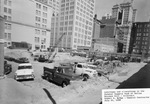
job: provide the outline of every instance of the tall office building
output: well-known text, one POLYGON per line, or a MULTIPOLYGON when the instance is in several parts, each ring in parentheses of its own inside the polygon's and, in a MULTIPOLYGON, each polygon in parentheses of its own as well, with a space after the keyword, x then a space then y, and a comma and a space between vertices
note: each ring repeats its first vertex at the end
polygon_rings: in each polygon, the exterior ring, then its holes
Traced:
POLYGON ((61 0, 60 7, 60 11, 59 15, 55 18, 56 19, 51 21, 55 23, 52 24, 53 29, 52 27, 51 42, 51 46, 54 46, 61 35, 65 33, 64 37, 63 37, 61 42, 60 47, 72 49, 76 49, 80 46, 90 47, 91 45, 92 39, 93 21, 94 14, 95 0, 61 0))
POLYGON ((55 16, 56 15, 59 13, 60 9, 60 0, 48 0, 48 5, 52 7, 53 8, 53 12, 55 16))
POLYGON ((131 30, 132 24, 135 20, 136 16, 136 9, 133 9, 132 2, 133 1, 119 4, 113 6, 112 11, 112 17, 117 19, 117 24, 118 22, 116 30, 116 37, 119 37, 117 36, 121 37, 119 35, 123 35, 121 36, 123 37, 121 41, 122 41, 123 45, 123 51, 124 53, 128 53, 129 49, 130 40, 131 30))
POLYGON ((49 48, 50 42, 50 35, 51 25, 52 9, 48 4, 47 0, 0 0, 1 2, 1 12, 5 19, 5 46, 7 47, 13 45, 11 46, 17 47, 19 43, 23 43, 22 42, 31 44, 31 48, 34 50, 35 49, 45 49, 49 48))

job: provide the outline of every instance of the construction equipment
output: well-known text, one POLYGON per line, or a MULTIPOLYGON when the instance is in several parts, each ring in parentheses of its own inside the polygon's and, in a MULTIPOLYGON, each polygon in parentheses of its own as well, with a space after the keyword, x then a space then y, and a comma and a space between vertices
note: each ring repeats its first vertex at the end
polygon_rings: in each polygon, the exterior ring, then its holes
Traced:
POLYGON ((58 40, 55 45, 51 50, 54 50, 50 56, 49 54, 49 62, 52 62, 58 52, 58 46, 62 39, 65 34, 66 33, 63 33, 58 40))

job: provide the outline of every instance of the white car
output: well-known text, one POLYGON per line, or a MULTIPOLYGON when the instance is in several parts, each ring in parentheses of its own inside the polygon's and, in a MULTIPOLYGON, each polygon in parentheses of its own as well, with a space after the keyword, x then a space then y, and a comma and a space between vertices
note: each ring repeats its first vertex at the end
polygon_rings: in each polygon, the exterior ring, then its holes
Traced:
POLYGON ((21 63, 23 64, 19 64, 18 69, 15 73, 14 79, 17 80, 29 79, 33 79, 34 81, 35 76, 34 75, 34 71, 32 67, 31 63, 21 63))

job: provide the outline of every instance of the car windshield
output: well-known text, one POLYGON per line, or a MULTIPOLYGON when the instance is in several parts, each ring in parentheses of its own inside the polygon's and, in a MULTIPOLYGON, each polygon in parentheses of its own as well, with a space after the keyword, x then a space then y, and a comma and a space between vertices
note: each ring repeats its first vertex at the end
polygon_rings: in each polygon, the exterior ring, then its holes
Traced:
POLYGON ((32 66, 30 65, 26 66, 20 66, 19 65, 18 70, 25 69, 32 69, 32 66))
POLYGON ((70 68, 65 68, 64 71, 64 73, 68 74, 73 73, 73 70, 70 68))

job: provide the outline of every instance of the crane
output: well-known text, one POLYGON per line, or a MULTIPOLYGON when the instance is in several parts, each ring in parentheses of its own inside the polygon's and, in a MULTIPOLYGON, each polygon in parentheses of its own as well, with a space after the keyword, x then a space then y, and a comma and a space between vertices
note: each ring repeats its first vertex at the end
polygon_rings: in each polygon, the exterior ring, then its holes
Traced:
POLYGON ((63 33, 58 40, 55 45, 52 49, 53 50, 54 50, 50 56, 49 54, 49 61, 53 61, 53 60, 58 52, 58 46, 62 39, 65 34, 66 33, 63 33))

